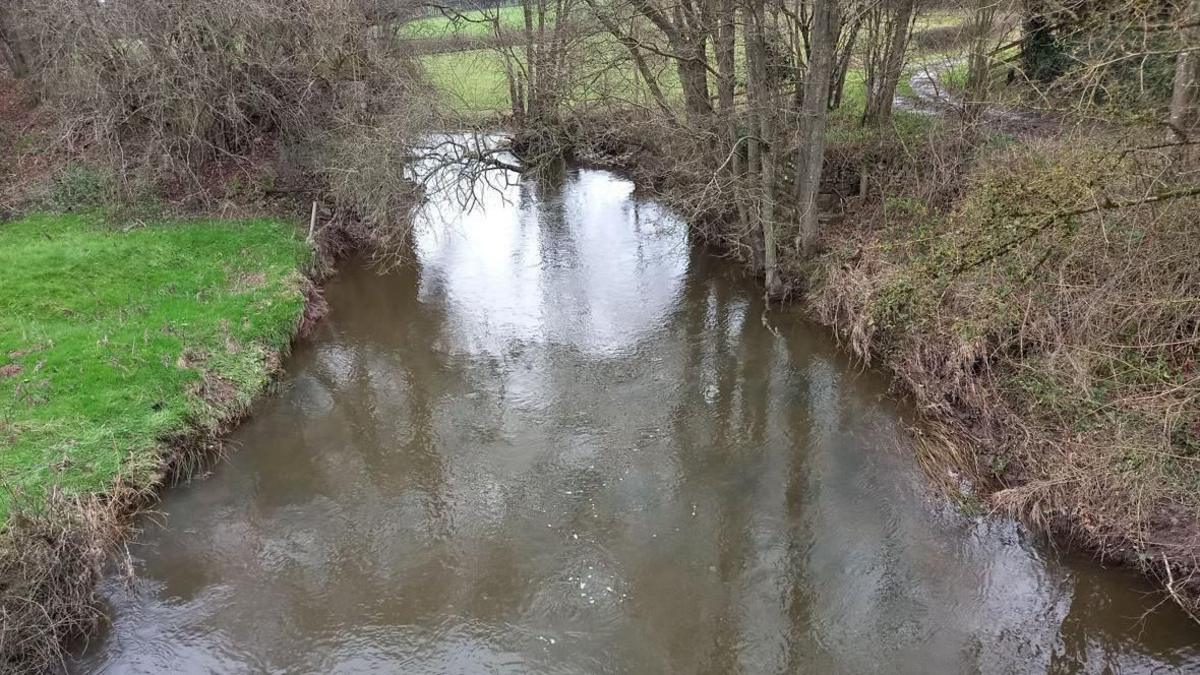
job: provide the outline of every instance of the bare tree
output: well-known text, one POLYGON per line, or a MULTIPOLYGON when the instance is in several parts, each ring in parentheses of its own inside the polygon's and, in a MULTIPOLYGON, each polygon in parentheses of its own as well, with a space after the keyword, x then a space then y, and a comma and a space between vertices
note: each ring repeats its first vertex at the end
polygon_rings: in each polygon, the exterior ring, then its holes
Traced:
POLYGON ((753 124, 758 136, 757 157, 759 172, 759 220, 764 254, 763 265, 768 295, 776 295, 782 290, 782 280, 779 273, 778 257, 776 172, 777 164, 776 151, 779 145, 775 121, 778 111, 774 87, 769 75, 767 40, 764 27, 765 15, 763 2, 748 2, 746 8, 746 34, 745 43, 748 71, 748 93, 753 115, 753 124))
POLYGON ((608 9, 602 6, 594 0, 585 0, 594 15, 604 28, 612 34, 627 50, 644 85, 658 108, 671 122, 675 124, 675 117, 674 112, 659 85, 657 76, 652 72, 647 62, 641 45, 631 32, 623 30, 615 17, 611 16, 608 9))
POLYGON ((829 107, 833 109, 842 106, 847 77, 852 67, 864 18, 868 14, 862 9, 861 3, 843 4, 843 14, 850 16, 850 23, 848 29, 843 28, 835 61, 835 68, 829 94, 829 107))
POLYGON ((823 169, 827 113, 827 97, 834 65, 835 51, 841 23, 841 10, 839 0, 815 0, 813 9, 811 58, 805 83, 805 92, 800 114, 793 191, 793 196, 799 228, 796 247, 806 255, 814 252, 818 234, 817 198, 823 169))
POLYGON ((1194 122, 1197 99, 1200 95, 1200 60, 1196 56, 1195 50, 1200 48, 1200 0, 1189 0, 1179 19, 1179 36, 1182 49, 1177 53, 1169 113, 1169 126, 1173 135, 1181 142, 1189 142, 1188 127, 1194 122))
POLYGON ((965 26, 966 34, 969 40, 967 59, 967 73, 963 104, 961 111, 964 122, 973 123, 983 111, 988 97, 992 62, 992 46, 990 41, 995 33, 999 3, 995 0, 975 0, 975 4, 970 10, 965 26))
POLYGON ((916 0, 885 0, 870 9, 867 13, 868 36, 864 66, 866 93, 866 103, 863 115, 863 123, 881 126, 890 122, 897 85, 903 71, 904 61, 916 13, 916 0))
POLYGON ((685 107, 690 118, 697 120, 709 117, 713 111, 709 94, 708 77, 711 70, 707 58, 707 46, 711 31, 708 21, 708 13, 697 0, 680 0, 665 7, 660 7, 652 0, 631 0, 632 6, 665 36, 682 85, 685 107))
POLYGON ((19 24, 15 5, 6 4, 0 7, 0 57, 15 77, 22 78, 27 77, 31 72, 33 57, 30 46, 23 29, 19 24))

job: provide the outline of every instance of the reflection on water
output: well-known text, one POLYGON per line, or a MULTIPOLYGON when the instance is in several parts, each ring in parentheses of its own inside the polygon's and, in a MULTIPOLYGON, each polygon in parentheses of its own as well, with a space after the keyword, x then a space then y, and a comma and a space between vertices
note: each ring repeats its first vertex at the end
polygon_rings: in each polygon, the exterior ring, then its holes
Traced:
POLYGON ((1044 557, 1009 523, 966 518, 931 497, 903 442, 904 411, 884 395, 884 383, 851 367, 815 329, 779 310, 767 313, 754 285, 688 245, 685 229, 659 207, 634 195, 630 184, 603 171, 573 171, 555 180, 531 181, 480 195, 484 205, 465 214, 447 204, 427 218, 453 222, 421 229, 413 263, 385 275, 351 263, 330 285, 331 317, 289 359, 283 385, 232 438, 239 450, 205 480, 172 491, 134 549, 138 578, 107 582, 113 626, 74 666, 78 672, 294 673, 359 672, 461 673, 1142 672, 1200 667, 1200 637, 1183 616, 1127 576, 1044 557))

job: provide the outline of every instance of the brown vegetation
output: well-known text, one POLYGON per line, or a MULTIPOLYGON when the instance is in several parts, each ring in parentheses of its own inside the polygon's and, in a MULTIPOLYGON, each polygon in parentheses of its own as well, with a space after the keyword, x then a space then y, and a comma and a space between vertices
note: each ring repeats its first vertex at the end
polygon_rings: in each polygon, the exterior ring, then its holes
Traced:
MULTIPOLYGON (((968 19, 953 40, 962 44, 966 81, 960 105, 945 107, 949 123, 906 136, 888 127, 855 140, 834 139, 822 153, 807 121, 826 116, 825 105, 789 109, 786 100, 814 101, 808 88, 793 99, 769 90, 782 85, 756 63, 764 48, 756 8, 740 13, 748 52, 745 98, 720 94, 714 111, 691 110, 686 117, 577 117, 561 143, 588 160, 604 155, 631 170, 640 184, 685 213, 698 231, 762 273, 769 295, 802 298, 818 319, 834 327, 858 355, 891 371, 928 414, 923 458, 943 477, 948 464, 973 480, 994 509, 1022 518, 1042 533, 1152 574, 1189 611, 1196 612, 1200 595, 1200 463, 1200 268, 1195 201, 1200 192, 1200 158, 1194 150, 1197 100, 1188 43, 1172 38, 1134 44, 1152 26, 1189 25, 1190 4, 1138 11, 1119 3, 1092 10, 1071 27, 1056 22, 1057 41, 1079 61, 1044 84, 1009 56, 1012 16, 992 2, 967 10, 968 19), (810 152, 821 160, 815 189, 789 193, 782 186, 801 177, 810 152), (1133 110, 1125 92, 1141 76, 1145 101, 1133 110), (1020 116, 990 109, 999 93, 1006 107, 1026 106, 1020 116), (823 207, 815 226, 803 224, 810 202, 823 207), (1141 55, 1143 72, 1127 69, 1130 54, 1141 55)), ((889 42, 906 39, 888 28, 903 24, 904 5, 866 30, 866 57, 880 76, 889 72, 889 42)), ((809 51, 800 82, 817 93, 838 85, 834 76, 825 85, 820 30, 808 24, 809 51)))
POLYGON ((838 328, 859 355, 890 368, 947 432, 936 435, 973 452, 956 454, 957 468, 993 490, 994 506, 1117 560, 1172 579, 1172 591, 1190 607, 1194 602, 1200 507, 1196 500, 1196 420, 1200 390, 1195 365, 1200 349, 1200 278, 1194 261, 1199 254, 1191 208, 1167 173, 1137 170, 1161 164, 1163 157, 1120 157, 1129 139, 1113 140, 1107 148, 1091 134, 1087 146, 1062 139, 979 153, 962 177, 964 195, 947 209, 927 208, 922 191, 909 186, 905 197, 872 198, 857 215, 854 227, 832 233, 830 251, 814 264, 818 282, 810 295, 817 318, 838 328))
MULTIPOLYGON (((1199 98, 1195 0, 1143 3, 961 2, 961 24, 913 33, 927 6, 907 0, 688 0, 524 1, 519 29, 504 27, 495 11, 482 45, 502 55, 517 150, 530 171, 544 158, 616 163, 689 219, 697 232, 762 274, 770 297, 803 300, 863 358, 886 367, 928 413, 925 461, 951 463, 989 489, 992 506, 1161 577, 1170 594, 1195 609, 1200 538, 1200 269, 1195 207, 1200 175, 1196 149, 1199 98), (964 67, 956 101, 935 124, 917 124, 892 109, 916 44, 964 67), (1057 117, 1054 127, 996 124, 995 99, 1057 117), (630 95, 571 100, 564 92, 617 73, 633 85, 630 95), (598 51, 591 42, 601 30, 619 47, 598 51), (666 88, 662 67, 671 70, 679 91, 666 88)), ((108 162, 127 198, 149 183, 153 193, 204 205, 280 197, 309 224, 309 239, 333 255, 367 243, 386 252, 404 249, 410 208, 428 188, 413 172, 441 153, 470 177, 511 163, 480 127, 473 145, 427 135, 453 116, 439 110, 395 25, 419 8, 382 0, 18 2, 0 7, 0 54, 48 119, 57 153, 108 162)), ((119 533, 105 513, 126 512, 139 498, 121 495, 13 521, 31 545, 4 559, 5 599, 0 649, 9 664, 40 668, 54 659, 63 636, 85 629, 97 565, 119 533)), ((0 123, 13 104, 0 98, 0 123)))
POLYGON ((92 631, 100 616, 95 591, 102 569, 123 534, 111 506, 94 499, 83 503, 57 496, 52 499, 50 508, 36 512, 17 512, 10 524, 10 542, 19 542, 19 546, 6 547, 0 557, 0 577, 3 581, 3 600, 0 604, 0 653, 6 672, 40 672, 44 668, 62 666, 62 644, 92 631))

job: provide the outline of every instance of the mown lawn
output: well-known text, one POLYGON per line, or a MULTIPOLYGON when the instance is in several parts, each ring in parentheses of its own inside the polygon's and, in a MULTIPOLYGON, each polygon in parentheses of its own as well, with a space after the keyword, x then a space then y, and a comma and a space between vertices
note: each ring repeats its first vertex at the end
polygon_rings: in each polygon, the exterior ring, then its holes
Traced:
POLYGON ((218 222, 164 222, 127 230, 115 228, 94 217, 37 215, 0 226, 0 524, 6 520, 16 498, 35 508, 53 485, 73 494, 105 491, 120 475, 140 484, 155 478, 163 440, 196 427, 213 428, 225 417, 244 408, 269 378, 268 355, 287 347, 303 310, 302 269, 311 254, 292 226, 278 221, 218 222))

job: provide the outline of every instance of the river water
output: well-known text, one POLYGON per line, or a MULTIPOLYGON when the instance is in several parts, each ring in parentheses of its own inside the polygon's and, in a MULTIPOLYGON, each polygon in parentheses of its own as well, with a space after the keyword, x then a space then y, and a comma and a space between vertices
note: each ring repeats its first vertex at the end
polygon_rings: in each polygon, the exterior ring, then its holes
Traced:
POLYGON ((754 282, 690 244, 683 224, 610 172, 576 170, 480 193, 469 211, 441 198, 424 215, 409 262, 387 273, 351 261, 327 286, 332 313, 289 357, 278 394, 263 399, 231 439, 232 455, 203 478, 169 491, 131 550, 136 577, 113 576, 104 586, 112 623, 72 665, 78 673, 856 673, 1169 672, 1200 668, 1200 629, 1133 576, 1062 557, 1032 542, 1012 522, 965 516, 932 493, 904 438, 911 416, 874 373, 859 371, 818 328, 777 307, 768 312, 754 282))

